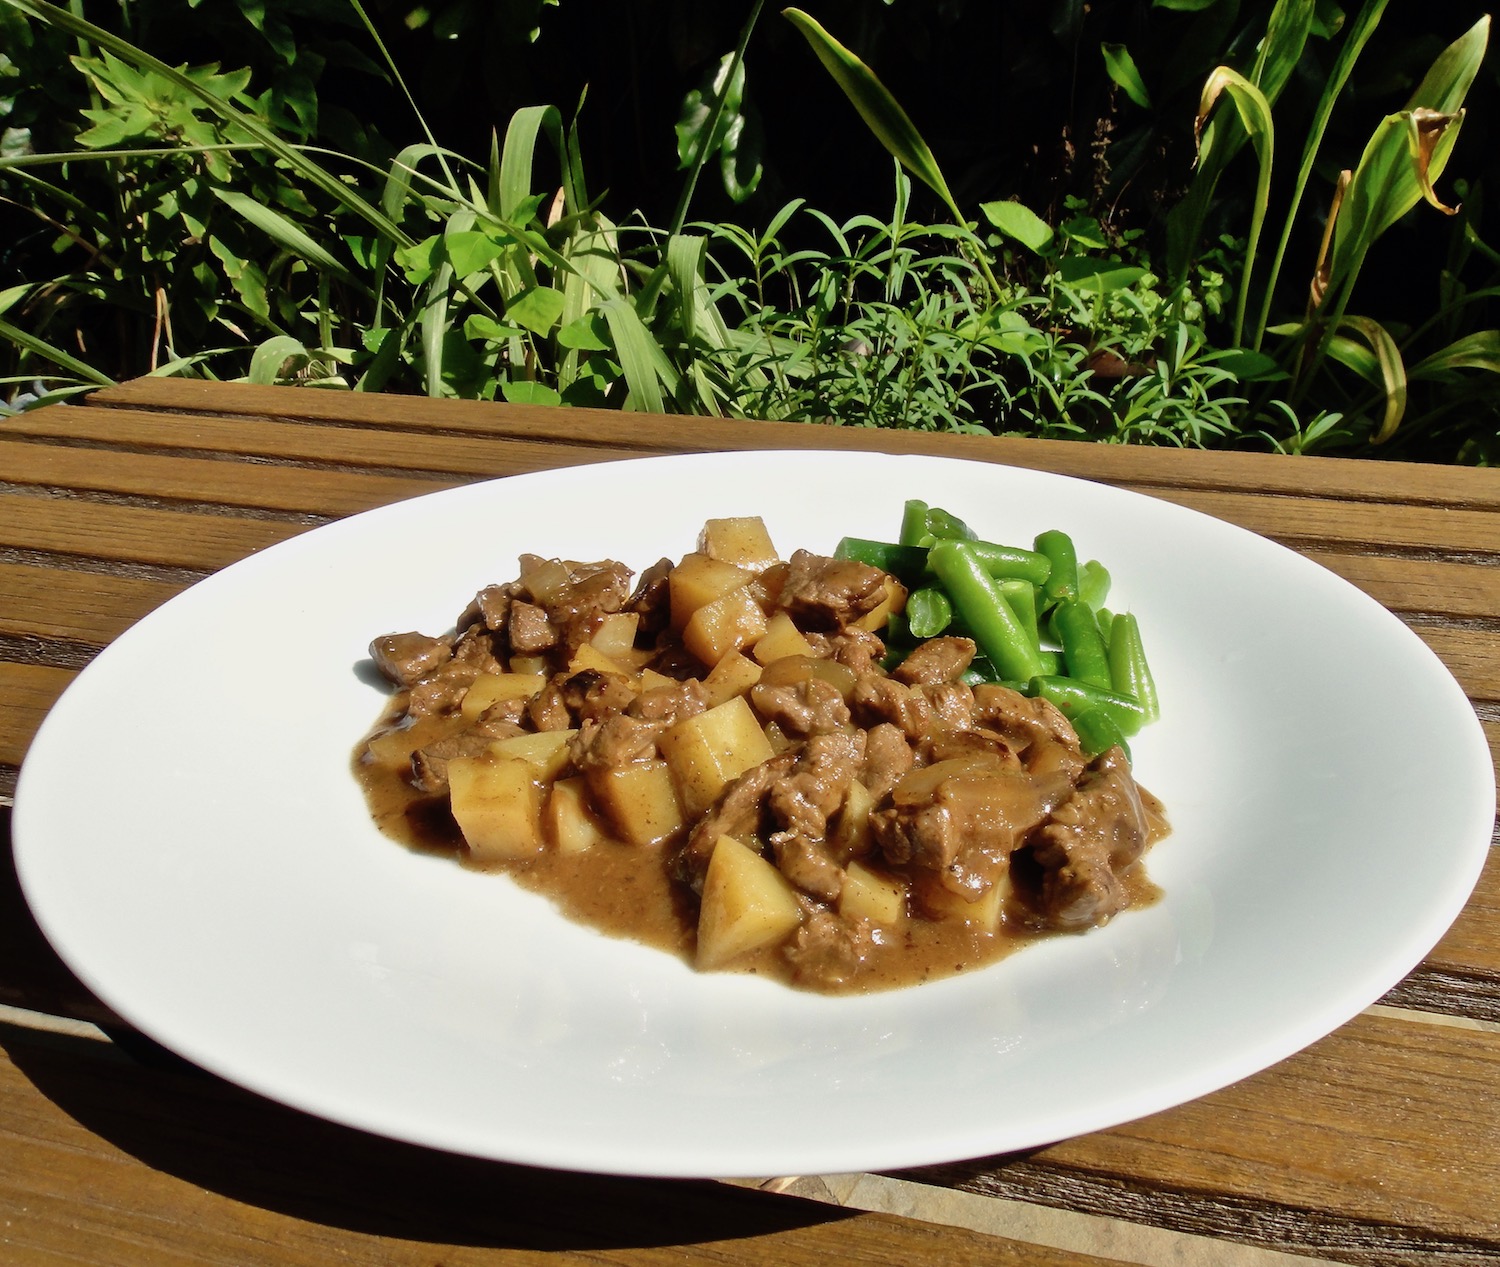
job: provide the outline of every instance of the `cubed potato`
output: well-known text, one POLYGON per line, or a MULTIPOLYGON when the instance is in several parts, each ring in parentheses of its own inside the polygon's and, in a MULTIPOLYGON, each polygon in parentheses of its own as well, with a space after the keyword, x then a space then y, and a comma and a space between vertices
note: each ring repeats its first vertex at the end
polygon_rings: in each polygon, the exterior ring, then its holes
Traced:
POLYGON ((633 677, 635 672, 633 667, 612 657, 591 643, 583 643, 571 658, 568 665, 569 673, 575 673, 588 669, 629 678, 633 677))
POLYGON ((683 809, 689 817, 696 817, 709 807, 732 779, 775 755, 756 716, 744 697, 737 695, 703 712, 680 721, 662 733, 657 744, 671 771, 683 809))
POLYGON ((779 871, 756 851, 727 834, 716 841, 705 878, 697 930, 696 964, 703 971, 724 967, 742 955, 784 940, 800 925, 803 912, 793 889, 779 871))
POLYGON ((635 612, 616 612, 604 616, 598 628, 590 638, 588 643, 613 660, 630 665, 635 655, 635 645, 639 623, 639 614, 635 612))
POLYGON ((875 803, 874 796, 865 784, 854 779, 847 788, 843 802, 833 823, 830 838, 837 857, 845 859, 862 857, 869 853, 873 846, 870 823, 870 815, 875 803))
POLYGON ((650 668, 643 668, 638 675, 638 680, 640 693, 664 687, 673 687, 678 685, 677 680, 650 668))
POLYGON ((544 826, 547 837, 558 852, 566 854, 580 853, 610 840, 603 823, 592 810, 586 781, 581 775, 556 780, 550 787, 544 811, 544 826))
POLYGON ((913 877, 912 896, 918 909, 929 919, 962 921, 983 932, 994 933, 999 931, 1004 919, 1004 912, 1011 890, 1009 875, 1004 873, 982 896, 972 902, 942 885, 936 873, 918 872, 913 877))
POLYGON ((900 924, 907 918, 907 886, 901 877, 874 870, 858 861, 853 861, 845 868, 845 879, 838 901, 838 913, 847 920, 861 919, 890 928, 900 924))
POLYGON ((367 743, 367 750, 373 762, 383 767, 395 769, 407 767, 413 752, 464 729, 467 724, 464 718, 450 714, 434 714, 418 719, 412 724, 388 731, 374 737, 367 743))
POLYGON ((508 663, 509 672, 520 674, 529 674, 546 676, 550 668, 548 659, 542 655, 517 655, 511 657, 508 663))
POLYGON ((890 616, 904 611, 907 595, 907 589, 892 576, 885 577, 885 596, 876 607, 854 622, 855 627, 872 632, 878 631, 886 625, 890 616))
POLYGON ((460 709, 465 719, 474 720, 495 703, 518 698, 529 699, 544 687, 547 679, 544 674, 509 672, 505 673, 487 673, 478 675, 461 701, 460 709))
POLYGON ((450 759, 447 767, 451 809, 473 859, 482 862, 516 861, 535 856, 545 845, 541 822, 543 790, 530 761, 484 757, 450 759))
POLYGON ((766 623, 765 633, 753 644, 752 655, 763 666, 775 660, 791 656, 813 657, 814 649, 786 612, 776 612, 766 623))
POLYGON ((709 706, 721 704, 731 698, 744 694, 760 680, 762 669, 757 663, 738 650, 727 652, 701 681, 709 706))
POLYGON ((569 745, 578 732, 575 728, 523 734, 495 741, 488 746, 488 751, 493 757, 526 761, 534 767, 536 778, 545 781, 553 780, 566 768, 569 761, 569 745))
POLYGON ((709 519, 699 535, 698 551, 720 561, 728 562, 758 574, 780 561, 763 519, 758 516, 709 519))
POLYGON ((666 761, 657 759, 589 772, 589 785, 595 804, 608 823, 612 835, 628 844, 643 845, 660 844, 680 832, 684 825, 684 817, 666 761))
POLYGON ((764 611, 749 590, 743 587, 728 592, 695 610, 682 631, 682 641, 687 650, 705 665, 715 665, 727 654, 755 643, 765 632, 767 623, 764 611))
POLYGON ((731 591, 746 585, 753 579, 753 574, 747 570, 700 553, 689 553, 680 560, 669 574, 669 592, 672 628, 680 634, 697 609, 731 591))

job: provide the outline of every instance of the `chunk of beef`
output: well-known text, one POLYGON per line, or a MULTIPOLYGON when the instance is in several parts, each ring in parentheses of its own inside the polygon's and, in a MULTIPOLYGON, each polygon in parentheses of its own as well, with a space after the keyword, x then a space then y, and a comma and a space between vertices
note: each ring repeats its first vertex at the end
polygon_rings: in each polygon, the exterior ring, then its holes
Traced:
POLYGON ((433 742, 413 752, 411 760, 412 784, 419 790, 432 794, 445 792, 448 786, 447 767, 452 758, 484 755, 491 743, 523 732, 502 716, 491 716, 492 710, 488 710, 472 727, 433 742))
POLYGON ((1006 869, 1010 855, 1071 791, 1071 782, 1064 778, 1037 779, 996 759, 958 758, 913 769, 891 791, 890 802, 871 814, 871 827, 880 850, 891 864, 908 864, 936 872, 944 887, 971 900, 985 894, 1006 869))
POLYGON ((556 731, 574 728, 575 717, 569 707, 563 679, 555 678, 549 680, 544 687, 528 700, 526 707, 527 715, 533 728, 538 731, 556 731))
POLYGON ((845 876, 844 868, 828 853, 824 843, 793 832, 776 832, 769 837, 776 865, 785 877, 799 890, 826 901, 836 901, 842 889, 845 876))
POLYGON ((594 669, 585 669, 557 679, 561 701, 570 716, 570 725, 577 725, 585 719, 598 720, 612 712, 624 711, 637 695, 626 678, 619 674, 602 672, 594 669))
POLYGON ((792 769, 797 759, 797 753, 788 751, 755 766, 730 781, 713 805, 696 823, 673 863, 674 875, 700 893, 712 850, 721 834, 743 839, 760 835, 769 790, 792 769))
POLYGON ((855 722, 866 727, 888 722, 912 740, 920 739, 932 729, 934 713, 931 701, 920 691, 879 673, 860 676, 849 701, 855 722))
POLYGON ((841 629, 873 610, 885 599, 885 573, 879 569, 853 560, 839 560, 798 549, 788 561, 785 580, 777 597, 777 607, 787 611, 800 626, 821 630, 841 629))
POLYGON ((838 732, 811 736, 799 750, 793 750, 795 760, 789 772, 770 789, 768 802, 771 813, 784 830, 814 840, 826 837, 828 820, 839 808, 859 769, 863 746, 852 733, 838 732))
POLYGON ((851 668, 858 675, 883 672, 879 666, 886 653, 885 644, 876 633, 853 626, 832 632, 813 630, 804 631, 804 636, 819 658, 830 659, 851 668))
POLYGON ((889 722, 877 724, 866 732, 866 740, 860 779, 870 791, 875 801, 879 803, 915 764, 915 754, 904 732, 897 726, 889 722))
POLYGON ((609 769, 652 759, 658 755, 657 740, 665 728, 661 722, 638 719, 626 713, 611 713, 598 720, 584 720, 570 746, 571 759, 578 768, 586 772, 609 769))
POLYGON ((932 709, 934 725, 941 728, 954 729, 966 729, 976 724, 976 713, 972 691, 968 686, 958 683, 938 683, 919 686, 915 688, 928 702, 932 709))
POLYGON ((627 600, 624 609, 639 614, 638 639, 647 643, 657 635, 668 628, 670 623, 670 596, 669 579, 675 563, 669 558, 663 558, 642 572, 634 590, 627 600))
POLYGON ((875 932, 865 924, 846 921, 827 909, 817 909, 811 914, 786 945, 784 952, 797 978, 804 983, 831 989, 845 984, 855 976, 875 945, 875 932))
POLYGON ((568 563, 569 582, 537 600, 544 608, 559 636, 560 644, 569 656, 597 632, 605 616, 621 611, 631 592, 631 571, 618 562, 605 561, 594 563, 568 563))
POLYGON ((458 630, 477 624, 492 632, 503 633, 507 626, 510 602, 517 587, 514 583, 488 586, 479 591, 455 623, 458 630))
POLYGON ((758 683, 750 689, 750 701, 761 718, 768 722, 774 722, 788 735, 799 737, 830 733, 845 729, 851 724, 850 712, 842 694, 833 684, 816 677, 809 677, 799 681, 782 684, 758 683))
POLYGON ((933 685, 956 682, 967 671, 978 649, 971 638, 954 636, 940 636, 922 642, 892 670, 892 676, 904 683, 918 685, 933 685))
POLYGON ((1049 701, 1039 697, 1031 697, 999 684, 985 683, 974 686, 973 692, 977 721, 1009 738, 1023 758, 1030 745, 1042 742, 1057 742, 1076 751, 1080 750, 1079 740, 1066 716, 1049 701))
POLYGON ((657 723, 664 730, 687 718, 700 714, 707 710, 707 696, 701 682, 694 678, 642 691, 626 708, 631 716, 657 723))
POLYGON ((506 629, 509 648, 513 654, 529 656, 545 653, 559 644, 559 633, 544 608, 529 602, 515 600, 510 604, 506 629))
POLYGON ((450 662, 412 685, 408 693, 406 710, 409 715, 417 718, 456 711, 478 672, 474 667, 450 662))
POLYGON ((390 681, 400 687, 408 689, 450 661, 453 655, 451 639, 430 637, 416 632, 389 634, 376 638, 370 643, 369 652, 377 668, 390 681))
POLYGON ((1152 837, 1153 825, 1122 750, 1117 747, 1099 755, 1087 768, 1070 797, 1056 807, 1049 820, 1036 831, 1019 855, 1015 874, 1018 894, 1046 927, 1075 931, 1102 925, 1129 904, 1129 894, 1122 877, 1123 870, 1138 859, 1152 837))

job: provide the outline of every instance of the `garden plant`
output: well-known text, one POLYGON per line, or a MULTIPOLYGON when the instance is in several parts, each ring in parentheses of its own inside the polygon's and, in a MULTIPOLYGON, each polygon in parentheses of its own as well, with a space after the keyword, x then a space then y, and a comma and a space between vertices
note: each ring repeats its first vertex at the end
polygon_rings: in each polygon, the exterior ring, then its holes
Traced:
POLYGON ((418 7, 393 0, 240 1, 217 14, 190 0, 0 1, 0 396, 13 410, 144 374, 865 426, 1493 463, 1500 459, 1494 375, 1500 370, 1500 256, 1481 236, 1493 80, 1487 15, 1366 0, 1126 0, 1058 5, 1028 30, 1001 6, 857 0, 769 12, 759 0, 693 20, 668 0, 609 6, 566 0, 418 7), (619 12, 695 45, 565 85, 568 35, 598 34, 619 12), (627 78, 633 102, 667 101, 627 145, 593 145, 601 113, 617 128, 623 111, 598 98, 627 78), (911 60, 981 56, 987 39, 995 78, 942 105, 944 83, 911 60), (504 70, 482 80, 492 113, 454 95, 453 59, 472 47, 504 70), (1050 97, 1028 77, 1027 62, 1067 68, 1066 93, 1050 97))

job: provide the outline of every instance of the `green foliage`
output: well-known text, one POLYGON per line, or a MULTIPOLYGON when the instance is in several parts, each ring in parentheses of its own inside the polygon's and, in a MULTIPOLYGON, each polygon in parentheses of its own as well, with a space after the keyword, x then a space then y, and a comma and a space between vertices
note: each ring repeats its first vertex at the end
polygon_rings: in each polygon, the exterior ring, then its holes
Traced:
MULTIPOLYGON (((1081 70, 1068 92, 1104 102, 1083 186, 1057 180, 1043 198, 1017 196, 1028 166, 993 162, 1011 187, 976 184, 972 165, 955 178, 866 60, 800 9, 763 28, 756 0, 700 38, 707 53, 660 130, 670 169, 659 208, 612 216, 585 180, 586 121, 603 110, 580 92, 576 114, 524 103, 469 153, 441 140, 416 103, 430 95, 435 59, 415 89, 404 74, 415 36, 454 50, 479 31, 510 73, 537 68, 552 25, 585 0, 514 0, 496 9, 461 0, 419 7, 395 0, 240 0, 220 60, 188 65, 166 51, 202 17, 195 0, 137 0, 110 30, 42 0, 0 0, 0 208, 13 243, 0 260, 0 379, 68 392, 148 371, 386 391, 894 427, 1148 443, 1497 460, 1491 385, 1500 350, 1488 307, 1500 294, 1500 259, 1480 236, 1481 190, 1446 174, 1487 47, 1488 21, 1424 57, 1403 106, 1360 121, 1362 59, 1382 24, 1385 0, 1367 0, 1348 16, 1331 0, 1158 0, 1127 27, 1112 6, 1057 6, 1030 37, 1081 70), (868 167, 857 118, 898 163, 891 214, 831 214, 796 196, 768 202, 779 178, 750 89, 773 54, 805 80, 823 67, 838 109, 799 122, 799 140, 831 139, 830 169, 868 167), (1452 240, 1424 310, 1396 317, 1370 304, 1386 287, 1387 241, 1439 226, 1452 240), (730 198, 744 212, 688 223, 702 198, 730 198), (1150 215, 1127 216, 1129 188, 1163 190, 1150 215), (1172 175, 1164 161, 1188 145, 1196 162, 1172 175)), ((862 36, 921 45, 916 10, 893 4, 862 18, 862 36)), ((939 134, 986 135, 955 116, 939 134)))

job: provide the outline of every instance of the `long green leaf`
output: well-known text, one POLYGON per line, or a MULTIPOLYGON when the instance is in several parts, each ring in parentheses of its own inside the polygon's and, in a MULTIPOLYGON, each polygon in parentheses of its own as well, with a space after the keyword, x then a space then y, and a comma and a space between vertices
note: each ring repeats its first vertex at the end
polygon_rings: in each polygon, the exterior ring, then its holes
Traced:
POLYGON ((1151 105, 1149 93, 1137 66, 1127 47, 1123 44, 1106 42, 1100 45, 1108 76, 1126 95, 1131 101, 1142 108, 1149 109, 1151 105))
POLYGON ((1464 337, 1433 353, 1411 367, 1407 374, 1408 381, 1433 378, 1461 369, 1477 369, 1493 373, 1500 373, 1500 330, 1491 329, 1477 332, 1464 337))
POLYGON ((270 338, 258 346, 252 356, 247 375, 247 382, 259 385, 274 385, 281 376, 281 370, 288 360, 298 360, 304 362, 310 358, 308 350, 300 341, 291 336, 279 335, 270 338))
POLYGON ((59 348, 0 318, 0 338, 12 343, 54 365, 98 386, 113 386, 116 380, 59 348))
MULTIPOLYGON (((501 204, 495 210, 504 219, 513 219, 519 206, 532 195, 534 154, 538 137, 544 130, 560 158, 566 153, 560 112, 553 106, 521 108, 514 113, 507 128, 502 151, 497 184, 501 204)), ((572 197, 573 192, 569 184, 565 183, 565 211, 570 214, 577 209, 572 197)))
POLYGON ((1379 236, 1423 199, 1444 210, 1432 187, 1444 169, 1462 123, 1462 104, 1482 64, 1488 40, 1489 18, 1485 16, 1439 55, 1403 110, 1388 116, 1376 128, 1352 176, 1335 225, 1329 266, 1328 303, 1332 323, 1336 325, 1368 250, 1379 236))
POLYGON ((213 185, 211 192, 250 224, 264 233, 280 246, 317 267, 345 279, 349 278, 348 268, 298 226, 261 202, 241 193, 213 185))
POLYGON ((1256 186, 1246 247, 1244 269, 1236 300, 1236 311, 1231 342, 1234 347, 1241 344, 1247 303, 1258 244, 1269 203, 1273 159, 1274 131, 1270 103, 1262 92, 1245 77, 1227 67, 1221 66, 1214 71, 1205 85, 1198 118, 1205 119, 1212 114, 1220 97, 1227 94, 1233 104, 1244 132, 1250 139, 1258 160, 1256 186))
POLYGON ((1370 442, 1377 445, 1387 442, 1396 431, 1405 413, 1408 393, 1408 380, 1402 356, 1393 338, 1386 329, 1373 319, 1362 317, 1345 317, 1340 321, 1337 332, 1348 331, 1358 336, 1373 355, 1373 366, 1368 365, 1358 358, 1349 356, 1347 350, 1338 358, 1359 372, 1381 391, 1384 401, 1382 420, 1370 442))
POLYGON ((658 367, 663 358, 652 336, 628 301, 621 296, 602 303, 600 310, 610 330, 615 352, 628 386, 632 405, 641 412, 666 413, 658 367))
POLYGON ((1340 98, 1360 55, 1378 26, 1388 0, 1367 0, 1345 34, 1338 54, 1315 107, 1311 126, 1306 138, 1279 239, 1263 289, 1261 307, 1249 341, 1255 349, 1261 346, 1269 320, 1271 307, 1288 247, 1297 225, 1297 218, 1334 106, 1340 98))
POLYGON ((883 146, 910 172, 937 193, 957 222, 965 222, 932 152, 908 115, 869 67, 851 51, 829 34, 821 24, 800 9, 788 8, 782 13, 804 36, 819 59, 883 146))

